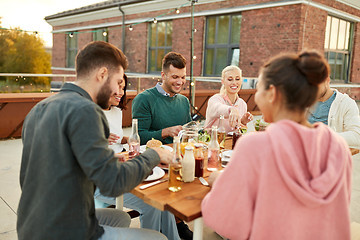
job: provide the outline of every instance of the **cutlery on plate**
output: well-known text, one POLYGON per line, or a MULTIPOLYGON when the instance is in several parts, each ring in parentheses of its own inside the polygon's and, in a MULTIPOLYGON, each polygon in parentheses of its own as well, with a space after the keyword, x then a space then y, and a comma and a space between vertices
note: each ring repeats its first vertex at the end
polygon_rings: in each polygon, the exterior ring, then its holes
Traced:
POLYGON ((209 186, 208 182, 202 177, 199 177, 200 182, 204 185, 207 186, 209 186))
POLYGON ((147 188, 158 184, 164 182, 168 180, 168 178, 164 178, 159 180, 158 180, 154 182, 140 186, 139 188, 142 190, 147 188))

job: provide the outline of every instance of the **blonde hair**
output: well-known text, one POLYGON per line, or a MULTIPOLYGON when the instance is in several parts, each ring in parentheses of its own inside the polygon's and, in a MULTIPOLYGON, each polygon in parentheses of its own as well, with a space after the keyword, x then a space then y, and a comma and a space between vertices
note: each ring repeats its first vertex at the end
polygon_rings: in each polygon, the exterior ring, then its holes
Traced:
MULTIPOLYGON (((242 70, 238 67, 234 65, 232 65, 225 67, 222 71, 222 75, 221 79, 224 80, 225 80, 225 74, 226 72, 236 70, 240 72, 240 78, 242 78, 242 70)), ((220 94, 223 95, 227 94, 226 93, 226 91, 223 83, 220 90, 220 94)))

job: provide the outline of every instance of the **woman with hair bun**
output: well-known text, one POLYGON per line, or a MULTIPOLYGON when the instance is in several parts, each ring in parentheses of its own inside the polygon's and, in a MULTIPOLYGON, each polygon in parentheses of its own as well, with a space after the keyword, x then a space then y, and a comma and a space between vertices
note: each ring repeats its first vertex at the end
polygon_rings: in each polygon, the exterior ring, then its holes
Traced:
POLYGON ((219 93, 214 95, 209 99, 206 112, 206 119, 204 127, 207 128, 211 128, 213 125, 218 127, 220 115, 224 115, 225 119, 224 125, 226 132, 232 131, 235 127, 239 127, 246 124, 254 118, 247 110, 247 106, 245 101, 238 96, 238 92, 240 91, 242 82, 242 73, 240 68, 234 65, 231 65, 224 68, 222 72, 222 85, 219 93))
POLYGON ((224 237, 232 239, 271 240, 285 239, 298 240, 315 239, 338 240, 350 240, 350 223, 349 208, 351 188, 351 154, 344 140, 322 123, 309 124, 305 110, 315 102, 319 84, 326 80, 329 74, 329 65, 321 54, 314 51, 306 51, 299 54, 287 54, 279 55, 267 62, 261 69, 255 97, 255 101, 262 112, 265 121, 271 123, 264 132, 249 133, 238 140, 230 161, 222 173, 216 172, 208 179, 212 188, 202 203, 202 212, 205 224, 224 237))

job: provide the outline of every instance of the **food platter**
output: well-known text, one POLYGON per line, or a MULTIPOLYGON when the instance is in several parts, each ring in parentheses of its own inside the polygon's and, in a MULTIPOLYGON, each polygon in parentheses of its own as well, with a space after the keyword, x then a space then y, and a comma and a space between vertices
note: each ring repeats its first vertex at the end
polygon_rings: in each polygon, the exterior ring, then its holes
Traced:
MULTIPOLYGON (((161 148, 168 150, 171 152, 173 151, 173 148, 167 145, 162 145, 161 148)), ((146 151, 146 145, 141 145, 140 148, 140 153, 142 153, 146 151)))

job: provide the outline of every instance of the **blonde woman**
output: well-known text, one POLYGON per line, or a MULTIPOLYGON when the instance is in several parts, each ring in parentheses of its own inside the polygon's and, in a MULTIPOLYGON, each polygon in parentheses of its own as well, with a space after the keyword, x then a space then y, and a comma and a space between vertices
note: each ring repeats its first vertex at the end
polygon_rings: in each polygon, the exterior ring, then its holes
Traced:
POLYGON ((218 127, 220 115, 224 115, 225 119, 224 126, 227 132, 232 131, 235 127, 239 127, 246 124, 254 118, 247 110, 247 106, 245 101, 238 96, 238 93, 241 88, 242 80, 242 72, 240 68, 236 66, 232 65, 224 68, 222 72, 222 85, 220 91, 220 93, 216 94, 209 99, 207 108, 206 113, 206 117, 205 128, 210 128, 214 125, 218 127))

